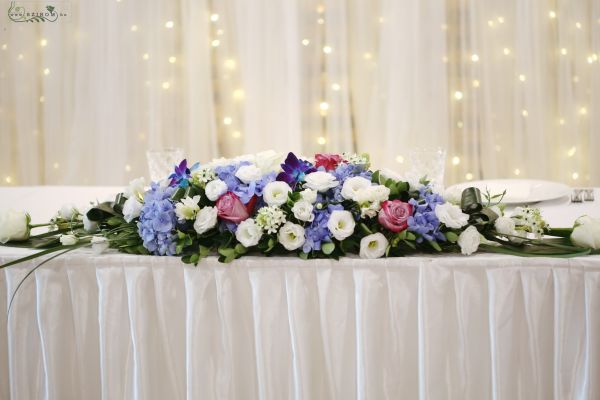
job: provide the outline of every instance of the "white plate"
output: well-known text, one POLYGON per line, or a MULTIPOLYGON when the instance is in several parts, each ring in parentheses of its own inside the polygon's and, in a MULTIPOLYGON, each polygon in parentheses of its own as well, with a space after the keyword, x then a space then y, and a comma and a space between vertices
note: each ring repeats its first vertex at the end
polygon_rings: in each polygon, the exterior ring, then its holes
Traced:
POLYGON ((571 188, 564 184, 556 182, 540 180, 514 179, 499 179, 497 180, 488 180, 465 182, 455 185, 447 189, 452 189, 457 188, 462 190, 468 187, 478 187, 484 195, 486 188, 493 195, 500 194, 506 189, 506 194, 501 203, 510 204, 520 204, 533 203, 557 199, 570 194, 571 188))

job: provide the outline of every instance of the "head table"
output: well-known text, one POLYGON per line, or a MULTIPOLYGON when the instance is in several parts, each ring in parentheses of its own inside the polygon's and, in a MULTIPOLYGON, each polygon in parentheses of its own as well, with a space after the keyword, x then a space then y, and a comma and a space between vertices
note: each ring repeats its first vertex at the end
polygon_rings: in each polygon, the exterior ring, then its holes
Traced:
MULTIPOLYGON (((482 254, 467 257, 456 255, 411 257, 375 260, 347 259, 305 261, 290 257, 247 257, 226 266, 209 257, 196 267, 183 265, 178 258, 122 255, 115 252, 98 256, 82 249, 48 263, 36 271, 20 289, 8 318, 6 313, 9 297, 35 261, 0 271, 0 399, 449 399, 600 399, 600 255, 573 259, 527 258, 482 254)), ((95 187, 0 188, 0 208, 29 209, 35 222, 49 218, 68 197, 82 204, 91 199, 101 200, 118 189, 95 187)), ((567 198, 539 205, 551 226, 569 226, 580 213, 600 217, 599 202, 570 205, 567 198)), ((26 250, 1 247, 0 262, 30 253, 26 250)))

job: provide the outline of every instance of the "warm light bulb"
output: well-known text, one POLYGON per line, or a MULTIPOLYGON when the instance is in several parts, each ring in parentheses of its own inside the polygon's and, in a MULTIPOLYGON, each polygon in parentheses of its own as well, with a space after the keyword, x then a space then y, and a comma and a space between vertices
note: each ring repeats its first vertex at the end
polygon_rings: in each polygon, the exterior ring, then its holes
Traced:
POLYGON ((504 48, 503 51, 504 55, 509 55, 511 52, 512 51, 508 48, 504 48))
POLYGON ((579 174, 577 172, 573 172, 572 174, 572 178, 573 180, 577 180, 579 178, 579 174))
POLYGON ((213 39, 211 43, 212 47, 218 47, 220 45, 220 41, 217 39, 214 40, 213 39))
POLYGON ((126 164, 124 168, 126 172, 130 172, 132 168, 131 167, 129 164, 126 164))
POLYGON ((455 99, 457 100, 461 100, 463 97, 463 93, 460 91, 455 91, 454 96, 455 99))
POLYGON ((476 88, 480 87, 480 81, 478 80, 473 80, 472 84, 474 88, 476 88))
POLYGON ((136 25, 132 25, 130 29, 133 33, 134 32, 138 31, 138 26, 136 25))
POLYGON ((317 7, 317 13, 321 14, 324 13, 325 9, 324 5, 320 4, 317 7))
POLYGON ((581 107, 579 111, 579 114, 582 115, 586 115, 587 113, 587 109, 585 107, 581 107))
POLYGON ((372 59, 372 54, 370 52, 366 52, 363 54, 363 58, 366 60, 368 60, 372 59))
POLYGON ((526 80, 526 76, 522 74, 521 73, 518 77, 518 78, 521 82, 525 82, 526 80))
POLYGON ((162 83, 162 87, 165 91, 166 90, 170 88, 170 83, 167 81, 166 81, 162 83))
POLYGON ((565 125, 565 120, 564 118, 560 118, 559 120, 559 124, 561 125, 565 125))
POLYGON ((582 24, 580 22, 576 22, 575 26, 576 26, 577 29, 581 29, 582 28, 582 24))
POLYGON ((172 21, 168 21, 165 23, 165 27, 168 29, 172 29, 174 26, 174 22, 172 21))
POLYGON ((455 167, 456 166, 460 164, 460 158, 457 156, 456 156, 452 158, 452 163, 455 167))
POLYGON ((8 48, 7 44, 4 44, 1 46, 2 50, 7 50, 7 46, 8 48))
POLYGON ((303 39, 301 43, 303 44, 301 45, 308 46, 310 44, 310 40, 306 39, 303 39))
POLYGON ((217 13, 210 15, 210 20, 213 22, 217 22, 219 19, 219 14, 215 14, 217 13))
POLYGON ((519 176, 521 172, 519 168, 517 168, 514 170, 514 174, 518 176, 518 174, 519 176))
POLYGON ((330 54, 332 52, 332 48, 329 46, 324 46, 323 48, 323 52, 326 54, 330 54))
POLYGON ((5 178, 5 182, 8 184, 10 184, 12 182, 12 178, 10 176, 6 176, 5 178))
POLYGON ((497 20, 500 24, 504 23, 504 18, 501 16, 500 15, 497 19, 497 20))
MULTIPOLYGON (((40 41, 40 46, 43 47, 47 46, 48 42, 47 39, 43 38, 40 41)), ((3 47, 4 50, 4 46, 6 46, 5 44, 3 47)))
POLYGON ((495 24, 493 20, 488 20, 488 26, 490 27, 494 27, 495 24))
POLYGON ((44 96, 40 96, 39 101, 41 102, 39 103, 43 103, 45 102, 45 98, 44 96))
POLYGON ((244 90, 240 89, 235 89, 233 93, 233 98, 236 100, 241 100, 244 98, 245 94, 244 90))
POLYGON ((462 129, 464 125, 462 121, 458 121, 456 125, 457 125, 458 128, 462 129))
POLYGON ((55 169, 59 169, 60 165, 58 162, 54 162, 53 164, 53 168, 55 169))
POLYGON ((317 143, 320 145, 325 145, 326 143, 326 138, 321 136, 317 138, 317 143))
POLYGON ((523 111, 522 109, 522 115, 523 117, 527 117, 528 115, 528 111, 524 109, 523 111))
POLYGON ((236 64, 235 60, 231 59, 229 59, 224 62, 224 66, 228 69, 233 70, 234 68, 235 70, 236 64))
POLYGON ((471 57, 471 61, 474 62, 478 62, 479 60, 479 56, 477 54, 473 54, 471 57))
POLYGON ((549 18, 553 19, 557 17, 557 16, 556 12, 551 10, 550 12, 549 10, 548 16, 549 14, 549 18))
POLYGON ((576 151, 576 147, 574 146, 570 148, 567 152, 567 156, 569 157, 573 157, 575 155, 576 151))
POLYGON ((331 89, 335 91, 339 91, 341 88, 341 87, 338 83, 334 83, 331 85, 331 89))
POLYGON ((319 106, 320 110, 325 111, 327 111, 329 108, 329 104, 326 102, 321 102, 319 106))
POLYGON ((405 162, 404 161, 404 157, 401 155, 399 155, 395 158, 396 162, 401 163, 405 162))
POLYGON ((23 54, 18 54, 17 59, 20 60, 18 61, 23 60, 24 56, 23 54))
POLYGON ((469 172, 470 173, 466 173, 465 178, 468 180, 472 180, 474 176, 473 175, 473 174, 469 172))
POLYGON ((241 137, 241 132, 239 131, 235 131, 233 132, 232 133, 232 137, 236 139, 241 137))
POLYGON ((324 24, 324 20, 323 18, 319 18, 317 21, 318 24, 320 25, 324 24))
POLYGON ((176 58, 175 56, 171 56, 171 58, 170 56, 168 60, 170 64, 171 62, 172 64, 176 62, 176 58))
POLYGON ((148 53, 144 53, 142 57, 144 59, 142 60, 147 60, 149 59, 149 55, 148 53))
POLYGON ((227 117, 223 118, 223 124, 227 125, 231 125, 233 121, 234 120, 230 117, 227 117))
POLYGON ((49 68, 45 68, 43 71, 44 76, 45 75, 49 75, 50 74, 50 70, 49 68))

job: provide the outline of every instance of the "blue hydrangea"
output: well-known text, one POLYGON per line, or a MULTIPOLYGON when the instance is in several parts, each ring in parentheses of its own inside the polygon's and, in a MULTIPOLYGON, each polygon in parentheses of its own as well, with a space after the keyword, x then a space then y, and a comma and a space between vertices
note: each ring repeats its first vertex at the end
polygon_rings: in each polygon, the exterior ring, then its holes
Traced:
POLYGON ((308 253, 313 250, 319 251, 323 242, 331 242, 331 238, 329 230, 327 226, 331 213, 335 210, 343 210, 343 206, 339 205, 330 205, 327 207, 319 210, 315 208, 314 213, 315 218, 308 227, 305 228, 305 234, 306 240, 303 246, 303 252, 308 253))
POLYGON ((171 256, 176 254, 176 235, 172 232, 176 227, 177 219, 174 205, 170 198, 176 187, 168 187, 164 188, 156 183, 152 183, 151 188, 144 196, 144 204, 141 210, 140 217, 138 224, 138 232, 143 241, 144 247, 153 254, 158 255, 166 255, 171 256))
POLYGON ((419 191, 419 200, 411 199, 408 201, 413 207, 413 216, 408 218, 408 230, 418 234, 416 242, 421 244, 424 240, 431 241, 447 241, 444 235, 440 230, 440 222, 435 214, 435 207, 439 204, 444 204, 444 199, 438 194, 433 192, 429 186, 423 186, 419 191))

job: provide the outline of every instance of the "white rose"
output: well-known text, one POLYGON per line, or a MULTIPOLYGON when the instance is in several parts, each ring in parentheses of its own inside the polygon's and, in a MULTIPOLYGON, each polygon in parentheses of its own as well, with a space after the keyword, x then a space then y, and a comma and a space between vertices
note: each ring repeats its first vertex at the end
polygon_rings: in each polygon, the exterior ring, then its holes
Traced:
POLYGON ((248 184, 251 182, 259 180, 262 178, 262 171, 257 166, 253 165, 246 165, 240 167, 234 175, 244 183, 248 184))
POLYGON ((203 207, 198 213, 195 221, 193 225, 194 230, 199 234, 202 234, 216 226, 217 222, 217 217, 218 211, 216 207, 203 207))
POLYGON ((139 217, 141 210, 143 206, 136 197, 129 197, 125 202, 123 206, 123 210, 122 210, 124 218, 126 222, 130 222, 134 219, 139 217))
POLYGON ((241 222, 238 226, 236 232, 236 238, 243 246, 247 247, 251 247, 257 245, 260 240, 262 236, 262 231, 260 227, 255 223, 254 219, 249 218, 241 222))
POLYGON ((600 219, 593 218, 588 216, 584 216, 577 219, 576 223, 570 238, 571 238, 572 243, 580 247, 595 249, 600 249, 600 219))
POLYGON ((146 182, 144 177, 139 177, 129 182, 128 186, 123 193, 125 197, 130 198, 135 197, 142 201, 145 191, 146 182))
POLYGON ((61 235, 59 240, 63 246, 75 245, 76 244, 78 240, 76 236, 74 235, 66 234, 62 234, 64 235, 61 235))
POLYGON ((266 174, 272 172, 278 172, 281 168, 281 164, 283 160, 283 154, 277 152, 273 150, 268 150, 261 152, 257 153, 255 157, 255 165, 260 168, 263 174, 266 174))
POLYGON ((499 234, 508 235, 515 235, 515 222, 512 218, 506 217, 500 217, 496 219, 494 223, 495 229, 499 234))
POLYGON ((331 213, 327 226, 329 230, 336 239, 341 241, 353 234, 355 226, 355 222, 353 216, 349 211, 341 210, 336 210, 331 213))
POLYGON ((457 186, 453 186, 453 187, 446 189, 442 197, 448 202, 452 203, 453 204, 459 205, 461 204, 462 196, 462 188, 461 188, 457 186))
POLYGON ((208 199, 212 201, 216 201, 220 197, 227 192, 228 188, 226 183, 220 179, 216 179, 206 184, 205 193, 208 199))
POLYGON ((317 191, 310 189, 304 189, 304 190, 300 192, 302 199, 312 204, 316 203, 317 197, 317 191))
POLYGON ((435 207, 435 214, 439 221, 444 224, 449 228, 457 229, 461 228, 467 224, 469 219, 469 215, 462 212, 461 208, 456 205, 449 203, 445 203, 439 204, 435 207))
POLYGON ((0 243, 4 244, 10 241, 20 241, 27 240, 30 235, 30 230, 29 226, 30 218, 27 213, 10 210, 0 213, 0 243))
POLYGON ((458 240, 458 245, 460 246, 462 254, 466 255, 470 255, 475 252, 476 252, 478 248, 481 241, 480 235, 477 229, 473 226, 470 226, 460 234, 458 240))
POLYGON ((305 240, 305 231, 303 227, 299 225, 290 222, 286 222, 280 229, 278 235, 278 240, 287 250, 291 251, 295 250, 299 248, 304 244, 305 240))
POLYGON ((64 204, 59 211, 59 216, 64 219, 68 221, 71 221, 78 213, 77 209, 75 205, 71 203, 67 203, 69 204, 64 204))
POLYGON ((109 248, 109 244, 108 240, 104 237, 98 236, 93 236, 91 240, 92 248, 93 252, 97 255, 99 255, 105 251, 109 248))
POLYGON ((374 259, 382 257, 385 253, 387 249, 389 242, 383 234, 378 232, 374 234, 369 235, 362 238, 360 244, 360 250, 359 254, 361 258, 370 259, 374 259))
POLYGON ((319 192, 325 192, 330 189, 338 186, 339 182, 336 180, 335 176, 327 172, 321 171, 317 171, 306 175, 305 180, 305 185, 309 188, 315 190, 319 192))
POLYGON ((281 181, 274 181, 269 183, 264 187, 263 194, 263 198, 266 203, 270 206, 279 206, 285 204, 288 198, 288 193, 292 191, 291 187, 285 182, 281 181))
POLYGON ((358 177, 353 177, 346 179, 343 185, 341 193, 342 197, 348 200, 355 200, 359 192, 367 188, 371 187, 371 181, 363 177, 357 176, 358 177))
POLYGON ((376 185, 374 186, 370 186, 362 189, 357 192, 354 200, 360 204, 375 202, 381 203, 389 198, 390 189, 382 185, 376 185))
POLYGON ((310 202, 304 200, 300 200, 294 204, 291 210, 296 218, 301 221, 310 222, 314 221, 313 206, 310 202))
POLYGON ((197 195, 192 198, 188 196, 182 199, 176 204, 175 208, 175 212, 177 216, 180 221, 194 219, 200 208, 198 204, 201 196, 197 195))

